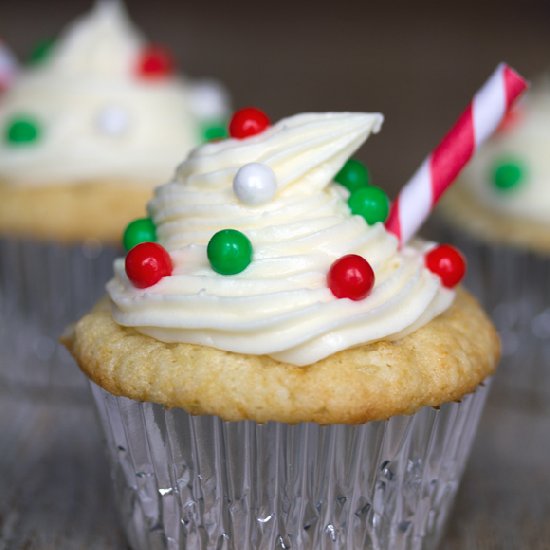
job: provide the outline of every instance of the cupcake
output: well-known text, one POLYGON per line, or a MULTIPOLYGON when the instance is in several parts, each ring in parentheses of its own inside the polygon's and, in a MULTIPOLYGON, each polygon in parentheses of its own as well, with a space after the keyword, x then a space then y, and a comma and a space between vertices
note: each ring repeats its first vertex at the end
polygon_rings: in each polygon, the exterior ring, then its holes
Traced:
POLYGON ((527 394, 544 396, 550 392, 550 300, 549 296, 550 244, 550 192, 547 187, 550 180, 550 169, 546 159, 550 130, 546 129, 550 121, 550 82, 538 83, 509 116, 498 132, 485 144, 442 203, 440 214, 446 238, 458 243, 467 253, 469 264, 468 285, 490 311, 501 334, 503 343, 503 360, 497 384, 509 397, 527 394))
POLYGON ((107 285, 108 296, 66 333, 64 341, 89 379, 106 435, 120 510, 132 548, 433 548, 437 545, 466 460, 499 351, 494 327, 471 296, 457 287, 464 265, 454 249, 418 241, 401 247, 384 225, 389 203, 382 189, 368 184, 366 168, 350 157, 382 123, 381 114, 337 113, 295 115, 271 126, 262 112, 250 110, 234 114, 230 127, 232 138, 195 149, 179 167, 172 181, 157 188, 147 207, 158 241, 139 243, 114 264, 114 276, 107 285), (458 260, 447 272, 433 258, 450 253, 458 260))
POLYGON ((143 206, 155 184, 169 179, 174 167, 184 154, 207 136, 216 134, 226 115, 226 95, 218 84, 208 81, 188 82, 175 74, 172 58, 164 48, 148 43, 129 21, 121 3, 113 1, 99 1, 90 13, 68 27, 57 40, 40 43, 32 53, 28 66, 18 72, 0 98, 0 294, 2 298, 1 346, 3 351, 2 383, 43 387, 54 380, 57 386, 73 386, 71 367, 60 376, 51 372, 59 362, 71 363, 65 351, 55 341, 67 322, 86 311, 103 292, 127 220, 144 214, 143 206))

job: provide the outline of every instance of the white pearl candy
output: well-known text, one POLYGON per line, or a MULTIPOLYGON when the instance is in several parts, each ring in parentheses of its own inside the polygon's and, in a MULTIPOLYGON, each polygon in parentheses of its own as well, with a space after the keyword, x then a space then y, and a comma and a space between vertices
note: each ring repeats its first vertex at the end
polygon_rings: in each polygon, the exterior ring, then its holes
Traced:
POLYGON ((99 112, 97 119, 97 123, 99 130, 105 134, 112 136, 119 136, 126 133, 130 125, 130 118, 127 110, 122 107, 114 105, 103 107, 103 109, 99 112))
POLYGON ((251 163, 243 166, 238 170, 233 182, 233 190, 239 201, 245 204, 255 205, 265 203, 271 200, 275 194, 277 187, 277 183, 275 173, 269 166, 259 163, 251 163))

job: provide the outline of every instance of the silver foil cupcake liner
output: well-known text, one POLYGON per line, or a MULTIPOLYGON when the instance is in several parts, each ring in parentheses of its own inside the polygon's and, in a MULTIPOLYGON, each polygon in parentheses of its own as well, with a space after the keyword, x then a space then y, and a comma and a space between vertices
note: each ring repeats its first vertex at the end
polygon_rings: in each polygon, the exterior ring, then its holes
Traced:
POLYGON ((191 416, 184 411, 114 396, 92 383, 92 392, 106 436, 118 504, 130 545, 134 550, 157 549, 233 549, 237 550, 266 549, 348 549, 436 549, 470 449, 487 393, 486 383, 459 402, 445 404, 439 408, 426 407, 412 415, 359 425, 335 425, 227 422, 212 416, 191 416))
POLYGON ((468 268, 464 284, 479 300, 496 325, 502 344, 502 359, 494 382, 497 395, 509 402, 535 398, 543 405, 550 392, 550 256, 544 257, 533 252, 505 245, 481 242, 455 228, 444 226, 438 231, 438 238, 457 246, 467 258, 468 268))
POLYGON ((69 354, 57 341, 69 323, 74 322, 92 306, 105 291, 104 286, 111 275, 113 261, 121 252, 114 246, 105 246, 97 242, 70 244, 3 238, 0 243, 0 382, 7 391, 30 393, 39 398, 64 395, 69 399, 79 399, 87 394, 85 378, 76 370, 69 354))

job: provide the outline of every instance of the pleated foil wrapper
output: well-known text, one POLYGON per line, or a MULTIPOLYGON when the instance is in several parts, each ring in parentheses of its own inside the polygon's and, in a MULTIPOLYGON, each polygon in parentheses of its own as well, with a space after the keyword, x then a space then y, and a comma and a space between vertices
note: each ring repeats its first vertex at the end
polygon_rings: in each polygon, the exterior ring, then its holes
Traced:
POLYGON ((468 269, 464 284, 479 300, 495 324, 500 336, 502 345, 502 359, 494 382, 496 395, 508 403, 536 399, 544 407, 550 394, 550 256, 546 257, 533 252, 502 244, 484 243, 453 227, 442 225, 438 229, 438 237, 458 247, 467 259, 468 269))
POLYGON ((283 550, 292 549, 373 549, 388 550, 437 548, 471 447, 488 388, 487 382, 458 402, 445 404, 438 408, 425 407, 415 414, 359 425, 335 425, 227 422, 212 416, 191 416, 184 411, 114 396, 92 383, 92 392, 105 433, 118 505, 131 548, 135 550, 156 549, 230 549, 234 550, 271 549, 283 550))
POLYGON ((3 238, 0 243, 0 383, 6 391, 36 395, 36 398, 63 398, 78 400, 88 395, 86 379, 75 367, 70 355, 57 341, 68 325, 87 312, 105 291, 105 284, 112 275, 114 259, 121 254, 115 246, 106 246, 96 242, 70 244, 3 238))

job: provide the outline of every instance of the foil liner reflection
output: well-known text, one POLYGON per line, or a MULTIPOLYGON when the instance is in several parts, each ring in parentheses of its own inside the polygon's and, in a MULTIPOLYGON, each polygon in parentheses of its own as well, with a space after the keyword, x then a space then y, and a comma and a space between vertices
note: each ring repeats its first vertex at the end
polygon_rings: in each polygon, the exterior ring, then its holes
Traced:
POLYGON ((68 325, 87 312, 104 292, 105 284, 112 274, 112 262, 121 253, 116 247, 103 245, 95 241, 77 244, 32 241, 13 238, 0 239, 0 346, 1 352, 0 383, 5 391, 31 393, 38 397, 66 398, 72 400, 81 399, 86 393, 85 379, 75 367, 70 355, 57 341, 68 325))
POLYGON ((468 271, 464 284, 479 300, 495 323, 502 341, 502 359, 495 380, 495 393, 506 398, 507 402, 515 398, 536 398, 542 403, 550 392, 550 260, 534 253, 503 245, 487 244, 474 240, 457 229, 445 226, 438 232, 438 237, 458 246, 468 259, 468 271))
POLYGON ((459 403, 448 403, 437 409, 425 407, 413 415, 360 425, 334 425, 227 422, 211 416, 190 416, 185 411, 113 396, 92 383, 93 395, 106 436, 119 508, 131 547, 135 550, 156 549, 354 549, 429 549, 437 546, 469 452, 487 392, 486 384, 459 403))

